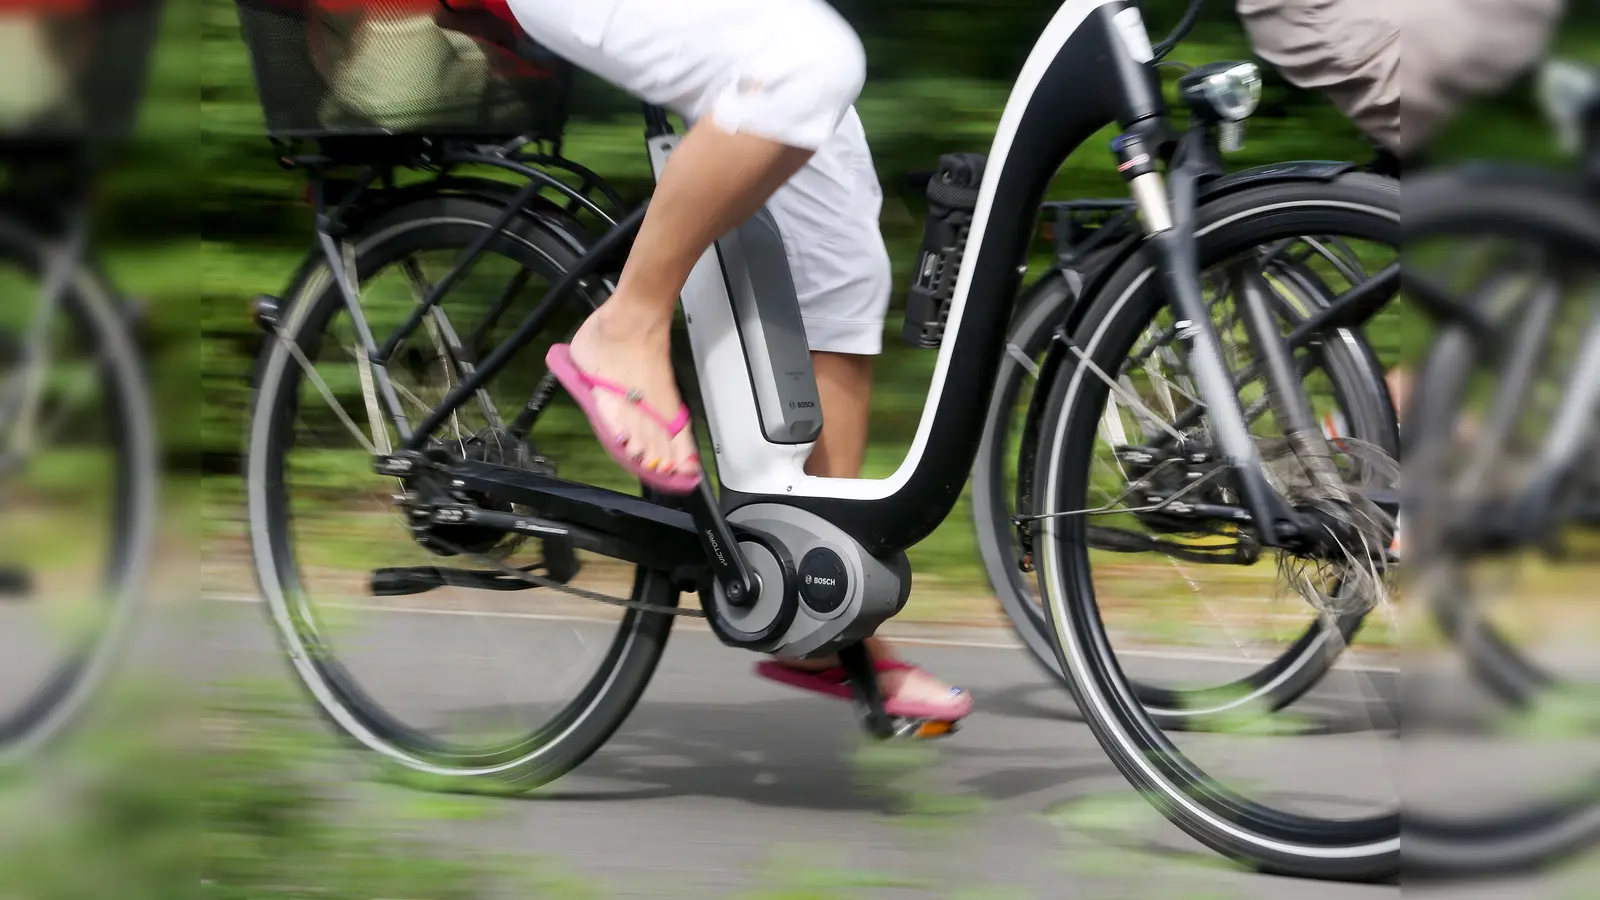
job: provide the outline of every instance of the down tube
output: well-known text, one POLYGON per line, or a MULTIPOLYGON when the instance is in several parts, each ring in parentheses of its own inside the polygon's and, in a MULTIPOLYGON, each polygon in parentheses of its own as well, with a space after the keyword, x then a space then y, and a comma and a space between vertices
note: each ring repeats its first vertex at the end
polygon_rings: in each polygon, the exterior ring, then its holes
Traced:
POLYGON ((992 147, 968 246, 977 248, 966 256, 929 400, 909 457, 893 477, 882 481, 815 480, 785 486, 729 484, 723 495, 729 509, 768 499, 807 509, 842 527, 871 553, 880 557, 906 548, 926 537, 949 515, 965 485, 981 435, 980 424, 1003 352, 1005 331, 1020 284, 1040 201, 1063 160, 1118 118, 1125 92, 1118 75, 1129 54, 1117 36, 1114 16, 1132 7, 1116 0, 1072 0, 1061 7, 1032 52, 1009 99, 992 147))

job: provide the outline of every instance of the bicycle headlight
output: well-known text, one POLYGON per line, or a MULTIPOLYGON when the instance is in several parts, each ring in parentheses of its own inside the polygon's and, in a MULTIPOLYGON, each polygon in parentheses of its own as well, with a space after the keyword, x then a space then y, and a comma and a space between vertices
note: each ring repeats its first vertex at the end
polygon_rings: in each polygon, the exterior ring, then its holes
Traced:
POLYGON ((1196 114, 1213 121, 1238 122, 1245 120, 1257 110, 1261 99, 1262 81, 1259 69, 1254 63, 1225 62, 1211 64, 1197 68, 1180 78, 1180 89, 1187 104, 1196 114))
POLYGON ((1561 60, 1551 60, 1540 69, 1538 92, 1540 103, 1556 130, 1560 148, 1567 153, 1575 153, 1582 148, 1585 128, 1589 127, 1590 117, 1600 118, 1600 70, 1561 60))

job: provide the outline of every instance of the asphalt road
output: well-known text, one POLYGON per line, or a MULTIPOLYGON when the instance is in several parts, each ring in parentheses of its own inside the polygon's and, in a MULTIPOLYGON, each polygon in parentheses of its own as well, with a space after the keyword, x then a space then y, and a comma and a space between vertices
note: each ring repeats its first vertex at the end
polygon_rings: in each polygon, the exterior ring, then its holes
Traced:
MULTIPOLYGON (((637 709, 610 743, 575 773, 527 798, 489 801, 488 816, 442 818, 427 826, 434 836, 457 847, 552 859, 609 897, 704 898, 962 897, 1092 900, 1399 897, 1399 887, 1312 882, 1237 871, 1157 816, 1108 762, 1066 695, 1002 634, 975 630, 915 634, 904 647, 907 656, 972 691, 978 706, 959 734, 940 742, 887 747, 863 740, 847 705, 805 695, 750 676, 751 656, 721 646, 700 626, 678 627, 652 684, 637 709), (858 892, 751 893, 810 884, 858 892), (907 815, 932 803, 937 815, 907 815)), ((363 685, 413 725, 440 728, 485 722, 563 695, 559 674, 598 650, 608 632, 604 623, 532 616, 401 611, 362 616, 348 633, 349 662, 363 685)), ((1179 744, 1211 774, 1306 810, 1358 813, 1393 807, 1397 779, 1411 778, 1402 745, 1392 725, 1400 681, 1395 672, 1357 663, 1335 672, 1283 718, 1292 734, 1180 737, 1179 744)), ((198 640, 184 639, 211 678, 289 679, 259 604, 239 596, 201 604, 206 615, 198 640)), ((1220 680, 1229 665, 1218 658, 1153 651, 1136 660, 1144 676, 1220 680)), ((1526 769, 1525 757, 1469 755, 1457 764, 1436 748, 1423 758, 1424 769, 1492 784, 1495 774, 1526 769)), ((1442 888, 1440 897, 1579 898, 1570 887, 1527 879, 1442 888)), ((369 799, 378 821, 408 789, 330 778, 330 789, 369 799)), ((28 654, 0 656, 0 671, 12 671, 28 654)), ((1454 796, 1461 779, 1441 783, 1454 796)))
MULTIPOLYGON (((972 691, 978 708, 953 738, 913 746, 876 769, 847 705, 806 695, 750 677, 750 659, 692 626, 676 630, 653 683, 632 716, 608 745, 575 773, 526 800, 505 800, 492 817, 439 825, 440 836, 477 847, 554 857, 616 897, 720 897, 800 882, 802 869, 830 871, 834 880, 910 879, 921 883, 868 893, 888 897, 980 896, 1057 898, 1190 897, 1357 898, 1398 896, 1398 888, 1305 882, 1234 871, 1153 813, 1108 762, 1066 697, 999 633, 963 632, 932 636, 906 648, 909 657, 972 691), (911 796, 947 810, 931 817, 907 816, 911 796)), ((351 656, 356 674, 409 722, 434 726, 517 706, 553 689, 508 667, 506 647, 548 674, 557 643, 595 646, 607 631, 601 624, 517 618, 398 613, 364 617, 351 656)), ((1368 812, 1395 791, 1371 776, 1372 755, 1397 742, 1378 725, 1395 686, 1392 673, 1339 672, 1321 693, 1297 706, 1312 736, 1260 739, 1277 750, 1257 755, 1245 737, 1230 736, 1220 754, 1255 775, 1278 766, 1304 804, 1345 809, 1365 789, 1368 812), (1306 747, 1285 753, 1288 739, 1306 747)), ((248 673, 284 671, 258 605, 234 599, 208 626, 207 652, 248 673)), ((1143 661, 1153 668, 1199 675, 1221 663, 1153 655, 1143 661)))

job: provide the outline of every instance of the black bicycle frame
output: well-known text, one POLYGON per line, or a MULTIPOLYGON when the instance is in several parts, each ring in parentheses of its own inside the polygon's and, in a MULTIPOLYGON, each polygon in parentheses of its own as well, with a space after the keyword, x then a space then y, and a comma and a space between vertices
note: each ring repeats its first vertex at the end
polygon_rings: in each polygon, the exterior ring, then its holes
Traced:
MULTIPOLYGON (((972 270, 965 311, 948 347, 950 362, 932 417, 932 432, 941 448, 925 452, 896 492, 878 499, 752 495, 724 489, 720 501, 725 511, 760 502, 776 502, 807 509, 847 530, 873 556, 885 557, 920 542, 946 518, 961 493, 977 451, 981 420, 996 374, 1041 199, 1062 160, 1109 124, 1124 129, 1113 150, 1123 162, 1142 146, 1156 156, 1170 141, 1166 112, 1153 64, 1136 59, 1113 17, 1132 8, 1126 0, 1114 0, 1089 10, 1064 40, 1025 98, 994 181, 987 221, 978 246, 970 249, 972 270)), ((1263 478, 1199 283, 1194 223, 1200 181, 1213 173, 1206 162, 1180 164, 1171 174, 1170 195, 1159 199, 1172 224, 1148 236, 1176 312, 1194 326, 1187 331, 1193 364, 1225 457, 1235 468, 1242 499, 1269 546, 1293 542, 1298 531, 1297 516, 1263 478)), ((392 412, 404 451, 422 452, 432 431, 495 376, 581 283, 621 255, 645 214, 642 206, 606 233, 551 289, 518 328, 413 429, 405 427, 396 396, 382 369, 387 353, 412 330, 443 291, 433 291, 397 334, 378 346, 361 326, 360 339, 371 355, 375 386, 392 412)), ((322 241, 354 319, 361 319, 352 279, 345 273, 332 236, 319 216, 322 241)), ((469 266, 493 237, 470 246, 457 267, 469 266)), ((1344 298, 1335 308, 1345 310, 1371 302, 1371 293, 1344 298)), ((554 188, 560 183, 531 169, 523 174, 554 188)), ((513 202, 498 225, 503 228, 519 211, 513 202)), ((516 199, 532 197, 531 184, 516 199)))
MULTIPOLYGON (((730 508, 761 502, 778 502, 806 509, 842 526, 875 555, 886 555, 914 545, 944 521, 961 493, 981 438, 980 421, 994 384, 1038 206, 1061 161, 1105 127, 1114 123, 1155 151, 1168 141, 1166 111, 1152 67, 1136 61, 1115 34, 1112 18, 1128 5, 1108 3, 1068 39, 1029 98, 995 188, 993 206, 976 257, 967 306, 957 331, 945 339, 958 342, 944 384, 960 386, 942 393, 931 428, 942 444, 940 452, 927 452, 904 486, 889 497, 873 500, 806 497, 769 497, 723 492, 730 508)), ((1298 519, 1250 462, 1256 455, 1217 348, 1219 344, 1205 306, 1198 282, 1193 220, 1199 180, 1212 173, 1206 162, 1180 164, 1170 188, 1174 227, 1150 239, 1162 264, 1163 281, 1181 314, 1197 324, 1195 355, 1212 374, 1205 396, 1229 398, 1212 411, 1225 422, 1224 451, 1241 471, 1241 494, 1256 521, 1262 523, 1263 542, 1273 546, 1292 539, 1298 519)))
MULTIPOLYGON (((380 397, 404 449, 421 449, 433 431, 490 378, 544 323, 575 278, 569 278, 560 293, 553 291, 476 370, 485 372, 468 392, 454 392, 415 427, 407 421, 386 367, 396 350, 410 337, 456 283, 468 275, 496 237, 516 218, 527 213, 534 199, 550 191, 565 199, 562 208, 568 214, 586 212, 616 227, 617 219, 590 197, 597 192, 614 209, 622 207, 621 198, 595 171, 551 154, 520 152, 522 141, 492 147, 469 142, 404 137, 355 139, 349 145, 329 141, 323 152, 285 156, 284 165, 310 173, 310 199, 315 211, 318 246, 342 297, 370 369, 373 387, 380 397), (519 189, 507 184, 501 212, 492 229, 469 245, 443 277, 433 284, 405 320, 379 344, 369 328, 356 291, 357 273, 349 272, 338 240, 347 232, 346 220, 376 190, 393 188, 392 170, 397 166, 431 166, 445 174, 460 166, 488 166, 511 172, 527 181, 519 189), (357 155, 351 151, 358 148, 387 162, 364 165, 354 179, 333 183, 326 171, 357 155), (576 189, 545 169, 564 170, 580 179, 576 189), (329 197, 332 184, 339 186, 338 196, 329 197)), ((476 346, 517 295, 508 289, 468 345, 476 346)), ((615 229, 598 247, 590 268, 603 262, 632 233, 617 234, 615 229)), ((533 424, 531 416, 522 415, 515 426, 525 433, 533 424)))

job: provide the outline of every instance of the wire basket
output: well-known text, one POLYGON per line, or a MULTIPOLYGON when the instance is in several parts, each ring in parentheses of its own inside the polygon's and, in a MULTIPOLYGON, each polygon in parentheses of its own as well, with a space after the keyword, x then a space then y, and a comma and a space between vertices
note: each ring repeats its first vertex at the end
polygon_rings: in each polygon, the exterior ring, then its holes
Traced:
POLYGON ((127 138, 136 125, 161 16, 162 0, 0 0, 0 139, 6 142, 83 143, 127 138))
POLYGON ((237 0, 243 35, 251 56, 258 93, 270 136, 285 140, 409 134, 503 139, 558 140, 565 126, 573 67, 529 41, 512 23, 482 8, 465 8, 456 0, 447 7, 438 0, 237 0))

